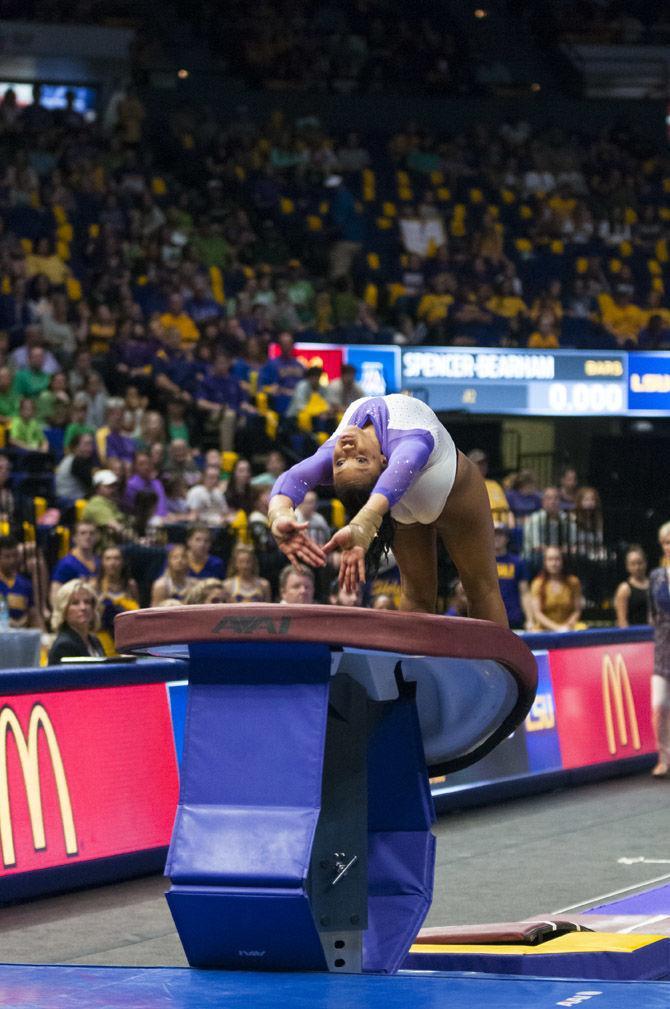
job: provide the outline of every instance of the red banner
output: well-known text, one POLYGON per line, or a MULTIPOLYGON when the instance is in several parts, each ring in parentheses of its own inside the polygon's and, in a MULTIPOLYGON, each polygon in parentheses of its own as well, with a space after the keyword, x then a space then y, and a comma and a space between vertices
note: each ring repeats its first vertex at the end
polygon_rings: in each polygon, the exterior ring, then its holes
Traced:
POLYGON ((165 684, 152 684, 0 697, 0 876, 145 850, 168 845, 178 797, 178 774, 165 684))
MULTIPOLYGON (((306 368, 314 366, 318 366, 322 368, 329 381, 340 378, 344 352, 342 347, 331 345, 323 345, 315 343, 307 344, 297 343, 293 349, 293 356, 299 360, 306 368)), ((278 357, 280 353, 279 343, 270 343, 268 355, 271 359, 278 357)))
POLYGON ((651 723, 650 682, 653 666, 653 642, 553 650, 549 654, 563 769, 570 769, 654 752, 655 746, 651 723))

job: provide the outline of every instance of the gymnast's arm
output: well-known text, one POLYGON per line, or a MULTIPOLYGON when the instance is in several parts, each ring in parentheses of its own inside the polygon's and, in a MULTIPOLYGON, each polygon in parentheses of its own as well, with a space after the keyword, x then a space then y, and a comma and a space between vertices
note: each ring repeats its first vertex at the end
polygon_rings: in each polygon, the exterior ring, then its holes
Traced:
POLYGON ((294 507, 302 502, 306 493, 319 485, 332 483, 332 461, 334 440, 329 440, 310 457, 296 464, 278 478, 273 487, 268 514, 271 531, 277 542, 280 549, 295 567, 302 562, 312 566, 321 567, 326 563, 326 553, 305 532, 308 526, 308 522, 298 523, 295 517, 294 507))

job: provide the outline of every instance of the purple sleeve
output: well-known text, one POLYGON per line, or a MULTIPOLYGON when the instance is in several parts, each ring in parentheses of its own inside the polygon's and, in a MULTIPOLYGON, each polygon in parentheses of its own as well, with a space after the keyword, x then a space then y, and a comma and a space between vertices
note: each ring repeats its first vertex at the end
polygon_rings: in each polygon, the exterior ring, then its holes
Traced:
POLYGON ((323 445, 310 457, 294 465, 287 471, 279 476, 272 489, 271 497, 280 494, 288 496, 295 507, 302 502, 306 493, 320 485, 327 485, 332 484, 332 465, 334 442, 330 441, 323 445))
POLYGON ((388 499, 391 508, 398 502, 428 461, 434 446, 433 436, 427 433, 414 433, 410 436, 400 437, 391 450, 387 467, 380 476, 372 492, 382 494, 388 499))

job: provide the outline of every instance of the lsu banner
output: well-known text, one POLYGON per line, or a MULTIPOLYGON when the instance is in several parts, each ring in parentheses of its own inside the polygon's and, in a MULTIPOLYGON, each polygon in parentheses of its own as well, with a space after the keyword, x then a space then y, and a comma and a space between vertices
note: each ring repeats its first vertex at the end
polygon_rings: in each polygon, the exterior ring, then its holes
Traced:
POLYGON ((3 876, 62 866, 77 862, 166 847, 169 841, 178 795, 178 775, 166 687, 161 683, 0 697, 0 895, 3 876))
POLYGON ((568 769, 649 754, 656 751, 651 722, 650 682, 653 665, 653 642, 644 642, 549 651, 557 724, 563 768, 568 769))

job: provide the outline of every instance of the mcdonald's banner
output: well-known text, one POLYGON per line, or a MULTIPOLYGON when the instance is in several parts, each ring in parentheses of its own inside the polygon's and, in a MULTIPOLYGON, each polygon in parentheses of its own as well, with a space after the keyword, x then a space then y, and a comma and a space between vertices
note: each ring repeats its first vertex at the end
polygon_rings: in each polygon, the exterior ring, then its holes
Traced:
POLYGON ((169 707, 164 683, 47 692, 39 695, 0 696, 0 900, 3 877, 160 848, 169 843, 178 792, 178 776, 169 707))
POLYGON ((563 769, 569 769, 650 754, 656 750, 651 723, 650 683, 653 666, 653 642, 615 644, 575 649, 551 650, 549 654, 559 740, 563 769))

